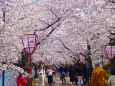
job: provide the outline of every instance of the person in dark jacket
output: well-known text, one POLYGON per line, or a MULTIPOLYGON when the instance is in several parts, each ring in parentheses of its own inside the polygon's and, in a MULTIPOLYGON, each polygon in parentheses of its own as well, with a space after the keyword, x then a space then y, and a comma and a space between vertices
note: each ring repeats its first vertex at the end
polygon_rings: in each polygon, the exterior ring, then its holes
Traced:
POLYGON ((83 70, 81 64, 77 66, 79 67, 76 69, 76 70, 78 82, 77 83, 78 86, 82 86, 80 85, 83 84, 83 70))
POLYGON ((88 76, 88 82, 87 80, 88 84, 89 85, 91 77, 93 70, 93 69, 92 65, 88 65, 88 74, 87 72, 88 76))
POLYGON ((72 85, 75 80, 76 74, 75 69, 73 65, 71 65, 69 69, 69 72, 70 82, 72 82, 72 85))
POLYGON ((62 79, 62 67, 61 65, 58 69, 59 74, 60 78, 61 81, 62 79))
POLYGON ((88 74, 87 76, 88 72, 88 69, 86 65, 87 64, 83 64, 82 62, 81 66, 83 70, 83 83, 86 84, 88 79, 88 74))
POLYGON ((61 72, 62 76, 62 83, 66 82, 65 75, 66 77, 66 69, 63 65, 62 67, 62 74, 61 72))

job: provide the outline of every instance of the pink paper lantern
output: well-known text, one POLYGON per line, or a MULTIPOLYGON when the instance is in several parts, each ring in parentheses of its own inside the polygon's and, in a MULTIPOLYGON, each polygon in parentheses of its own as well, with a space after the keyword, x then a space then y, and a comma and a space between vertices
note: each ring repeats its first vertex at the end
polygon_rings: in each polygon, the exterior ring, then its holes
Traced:
POLYGON ((115 55, 115 45, 112 46, 108 45, 105 47, 105 51, 106 55, 110 58, 108 59, 113 59, 113 58, 115 55))
POLYGON ((51 63, 52 57, 52 55, 51 54, 47 54, 46 57, 49 63, 50 61, 51 63))
POLYGON ((79 56, 81 62, 82 62, 86 59, 85 58, 81 53, 79 56))
POLYGON ((35 50, 37 46, 37 42, 38 36, 33 34, 28 34, 24 35, 20 38, 22 38, 22 41, 24 48, 27 52, 27 53, 32 54, 33 54, 33 53, 35 50))

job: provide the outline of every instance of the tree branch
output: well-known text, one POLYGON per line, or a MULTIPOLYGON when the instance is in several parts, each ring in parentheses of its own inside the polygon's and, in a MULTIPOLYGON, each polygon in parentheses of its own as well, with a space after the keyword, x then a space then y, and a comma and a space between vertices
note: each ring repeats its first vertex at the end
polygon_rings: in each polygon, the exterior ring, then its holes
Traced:
POLYGON ((65 49, 67 49, 68 51, 72 51, 61 41, 63 40, 59 39, 63 45, 65 49))
POLYGON ((53 14, 58 18, 56 14, 50 9, 51 13, 53 14))
POLYGON ((40 19, 37 19, 42 22, 43 22, 48 25, 50 25, 48 23, 40 19))
POLYGON ((46 28, 39 30, 42 31, 43 31, 51 27, 55 24, 61 20, 61 18, 58 18, 58 19, 51 24, 49 24, 46 28))
POLYGON ((77 55, 77 53, 75 53, 68 48, 61 39, 59 39, 63 45, 65 49, 66 49, 75 55, 77 55))
MULTIPOLYGON (((39 31, 42 31, 47 29, 51 27, 57 23, 61 20, 61 18, 57 18, 59 19, 57 20, 45 28, 39 31)), ((60 22, 55 29, 54 27, 46 36, 48 37, 54 32, 56 28, 60 26, 60 22)), ((41 42, 39 42, 38 41, 37 46, 40 45, 41 42)), ((43 40, 45 40, 44 38, 43 40)))

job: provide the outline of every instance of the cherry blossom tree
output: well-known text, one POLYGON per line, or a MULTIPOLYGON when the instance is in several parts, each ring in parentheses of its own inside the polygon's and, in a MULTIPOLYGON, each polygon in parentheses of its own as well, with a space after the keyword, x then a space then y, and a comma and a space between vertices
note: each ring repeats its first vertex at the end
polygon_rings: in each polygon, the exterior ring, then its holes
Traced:
POLYGON ((78 58, 79 53, 86 54, 88 50, 87 49, 87 45, 88 43, 91 47, 91 56, 93 63, 99 59, 101 62, 100 57, 104 49, 104 47, 109 41, 109 36, 111 32, 115 31, 114 29, 115 17, 114 3, 112 3, 108 0, 40 0, 36 0, 32 2, 31 0, 17 0, 14 2, 13 8, 9 10, 6 16, 6 20, 5 29, 4 28, 0 35, 1 36, 0 43, 5 44, 3 52, 7 52, 10 45, 11 49, 8 51, 14 54, 3 53, 3 57, 2 55, 1 60, 2 62, 4 56, 5 62, 8 56, 10 57, 7 61, 11 61, 15 62, 21 59, 21 53, 23 49, 23 46, 20 37, 24 34, 32 34, 36 31, 37 36, 38 34, 38 46, 35 52, 32 57, 33 57, 33 62, 37 62, 41 61, 46 62, 46 54, 48 53, 52 54, 53 60, 52 58, 51 64, 68 63, 70 64, 73 60, 77 60, 78 58), (15 60, 11 59, 10 58, 14 58, 15 58, 15 60), (15 51, 15 55, 13 52, 11 51, 15 51), (11 48, 14 47, 13 49, 11 48))

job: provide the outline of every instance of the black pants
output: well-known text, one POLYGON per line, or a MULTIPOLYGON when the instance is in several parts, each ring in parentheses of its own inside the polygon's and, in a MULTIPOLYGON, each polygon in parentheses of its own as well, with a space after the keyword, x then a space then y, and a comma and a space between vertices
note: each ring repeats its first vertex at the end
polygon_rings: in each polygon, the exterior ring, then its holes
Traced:
POLYGON ((65 78, 65 74, 62 74, 62 82, 66 82, 65 78))
POLYGON ((75 80, 76 85, 78 80, 77 76, 76 75, 75 80))
POLYGON ((48 78, 48 82, 50 85, 53 81, 53 79, 52 75, 49 75, 48 78))

